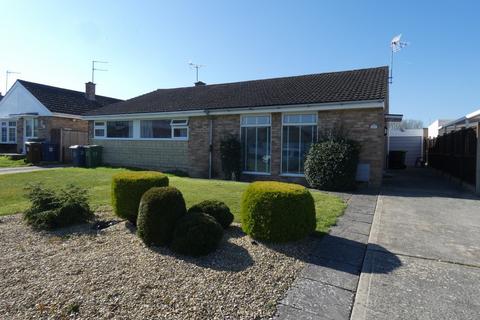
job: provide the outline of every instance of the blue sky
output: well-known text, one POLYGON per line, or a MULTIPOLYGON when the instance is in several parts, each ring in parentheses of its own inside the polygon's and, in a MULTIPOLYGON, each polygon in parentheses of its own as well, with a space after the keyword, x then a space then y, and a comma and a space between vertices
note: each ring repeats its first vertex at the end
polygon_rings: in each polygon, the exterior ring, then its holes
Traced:
MULTIPOLYGON (((0 91, 4 93, 5 73, 7 69, 21 72, 18 78, 79 90, 84 90, 84 83, 90 79, 91 59, 108 60, 107 72, 97 72, 97 93, 120 98, 128 98, 160 88, 188 86, 195 81, 195 73, 186 65, 189 60, 206 65, 200 72, 200 79, 208 83, 218 83, 370 67, 390 64, 389 41, 399 32, 410 45, 396 55, 394 82, 390 89, 391 112, 403 113, 405 117, 423 120, 426 125, 436 118, 457 118, 480 107, 480 18, 480 1, 262 1, 58 1, 5 1, 1 0, 2 16, 0 20, 0 91)), ((16 78, 13 74, 9 79, 10 86, 16 78)))

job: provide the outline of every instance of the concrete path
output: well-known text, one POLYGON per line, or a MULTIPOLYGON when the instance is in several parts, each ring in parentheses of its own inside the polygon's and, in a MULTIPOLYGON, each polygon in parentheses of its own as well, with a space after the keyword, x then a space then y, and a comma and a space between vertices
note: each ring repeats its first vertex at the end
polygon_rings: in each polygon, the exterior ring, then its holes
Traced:
POLYGON ((338 221, 336 226, 332 228, 329 234, 324 236, 317 247, 313 250, 310 260, 278 306, 276 318, 297 320, 310 319, 349 319, 364 258, 377 201, 377 194, 352 195, 348 202, 348 206, 344 214, 338 221))
POLYGON ((372 319, 380 320, 405 319, 480 319, 480 198, 461 190, 428 169, 395 172, 395 177, 385 180, 384 187, 379 198, 356 296, 351 318, 355 320, 372 319))
POLYGON ((40 171, 54 169, 63 168, 67 166, 63 165, 49 165, 47 166, 34 166, 18 167, 0 168, 0 175, 10 174, 21 173, 37 171, 40 171))

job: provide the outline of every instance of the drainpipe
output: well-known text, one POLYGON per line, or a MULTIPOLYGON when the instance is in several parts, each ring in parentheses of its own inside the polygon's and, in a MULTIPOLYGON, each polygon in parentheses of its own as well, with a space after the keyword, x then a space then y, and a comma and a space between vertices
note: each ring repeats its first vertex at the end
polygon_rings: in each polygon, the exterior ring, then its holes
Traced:
POLYGON ((209 179, 213 178, 212 177, 212 160, 213 142, 213 122, 212 118, 209 117, 209 179))
POLYGON ((477 145, 476 164, 476 193, 480 195, 480 120, 477 124, 477 133, 476 131, 477 137, 477 145))

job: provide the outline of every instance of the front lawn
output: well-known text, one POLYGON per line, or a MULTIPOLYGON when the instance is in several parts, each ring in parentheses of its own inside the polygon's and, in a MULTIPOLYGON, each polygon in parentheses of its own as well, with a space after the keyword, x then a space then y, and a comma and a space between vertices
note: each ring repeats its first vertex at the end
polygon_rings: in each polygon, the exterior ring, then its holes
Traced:
POLYGON ((26 166, 30 165, 24 161, 24 159, 17 160, 13 160, 8 157, 4 156, 0 156, 0 168, 17 167, 26 166))
MULTIPOLYGON (((28 184, 41 182, 50 187, 60 188, 70 183, 74 183, 89 190, 92 208, 105 205, 110 205, 110 190, 111 178, 113 174, 128 170, 116 168, 98 168, 94 169, 76 168, 61 169, 4 175, 0 175, 0 215, 6 215, 21 212, 28 207, 28 202, 24 195, 24 189, 28 184)), ((169 175, 170 185, 177 187, 183 194, 188 207, 203 200, 214 199, 224 201, 230 208, 235 217, 235 221, 239 222, 240 203, 241 195, 249 183, 218 180, 196 179, 169 175)), ((317 191, 312 191, 316 206, 317 222, 317 231, 326 232, 335 222, 337 217, 342 214, 346 207, 344 201, 338 197, 317 191)))

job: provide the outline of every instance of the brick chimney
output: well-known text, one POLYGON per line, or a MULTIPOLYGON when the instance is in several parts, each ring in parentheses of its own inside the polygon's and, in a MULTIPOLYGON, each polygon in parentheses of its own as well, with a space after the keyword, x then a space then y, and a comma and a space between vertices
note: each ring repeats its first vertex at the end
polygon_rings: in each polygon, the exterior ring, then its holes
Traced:
POLYGON ((90 81, 85 84, 86 88, 85 91, 85 95, 88 100, 94 101, 95 99, 95 88, 96 84, 90 81))
POLYGON ((196 83, 195 81, 195 86, 205 86, 206 84, 206 83, 201 81, 197 81, 196 83))

